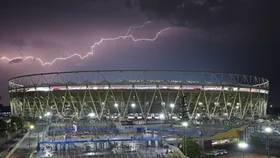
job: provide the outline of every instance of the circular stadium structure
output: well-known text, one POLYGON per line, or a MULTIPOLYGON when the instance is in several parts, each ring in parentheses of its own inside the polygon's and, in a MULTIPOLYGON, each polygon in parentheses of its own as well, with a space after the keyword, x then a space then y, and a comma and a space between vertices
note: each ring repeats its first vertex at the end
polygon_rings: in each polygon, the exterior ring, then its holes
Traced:
POLYGON ((178 118, 180 97, 185 96, 188 109, 188 115, 191 120, 200 117, 239 118, 243 119, 248 117, 253 118, 266 116, 267 103, 269 84, 268 80, 260 77, 245 75, 226 73, 182 71, 156 70, 102 70, 100 71, 83 71, 61 72, 34 74, 16 77, 9 80, 9 88, 11 108, 13 115, 20 115, 24 117, 37 117, 50 114, 62 117, 82 117, 90 115, 98 119, 109 118, 117 118, 124 119, 128 118, 143 119, 158 119, 163 116, 169 119, 178 118))

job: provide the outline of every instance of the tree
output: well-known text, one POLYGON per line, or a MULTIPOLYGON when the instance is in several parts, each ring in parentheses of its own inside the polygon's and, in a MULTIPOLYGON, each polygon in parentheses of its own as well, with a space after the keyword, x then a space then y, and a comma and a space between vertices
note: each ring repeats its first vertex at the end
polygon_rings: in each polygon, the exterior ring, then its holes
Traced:
POLYGON ((183 152, 181 153, 185 153, 184 149, 184 145, 187 147, 187 156, 191 158, 196 158, 201 154, 202 148, 197 144, 196 140, 192 137, 186 137, 186 141, 184 142, 186 142, 180 149, 183 152))
POLYGON ((0 131, 2 131, 6 130, 7 125, 6 121, 5 121, 1 119, 0 120, 0 131))

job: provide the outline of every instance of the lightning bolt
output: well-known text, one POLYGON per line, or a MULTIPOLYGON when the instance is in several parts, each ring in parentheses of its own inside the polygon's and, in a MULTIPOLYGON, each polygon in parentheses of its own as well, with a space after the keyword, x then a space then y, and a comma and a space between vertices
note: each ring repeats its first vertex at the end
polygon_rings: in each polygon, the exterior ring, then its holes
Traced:
POLYGON ((126 34, 125 35, 112 38, 101 38, 98 42, 94 43, 91 47, 91 51, 89 52, 85 55, 84 56, 80 54, 76 53, 66 57, 60 57, 56 58, 49 62, 44 62, 41 58, 37 58, 33 56, 27 56, 23 58, 21 57, 9 58, 5 56, 2 56, 0 59, 3 60, 12 61, 18 59, 22 59, 22 61, 31 60, 37 61, 43 66, 48 65, 52 65, 57 61, 65 60, 70 59, 74 57, 79 57, 80 59, 84 59, 88 57, 94 53, 94 48, 99 45, 106 41, 111 41, 123 39, 123 40, 127 39, 131 39, 134 42, 146 41, 150 42, 155 41, 158 37, 158 36, 164 32, 168 31, 171 27, 168 27, 161 30, 152 38, 136 38, 132 35, 130 33, 131 30, 134 29, 139 28, 143 28, 145 25, 150 23, 152 21, 148 21, 143 24, 144 25, 138 26, 130 26, 128 29, 126 34))

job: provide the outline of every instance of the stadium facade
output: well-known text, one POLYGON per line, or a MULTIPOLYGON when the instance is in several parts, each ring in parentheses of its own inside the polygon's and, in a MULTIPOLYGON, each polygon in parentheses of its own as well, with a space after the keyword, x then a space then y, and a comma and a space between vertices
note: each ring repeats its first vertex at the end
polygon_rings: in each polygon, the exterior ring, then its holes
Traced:
POLYGON ((133 117, 143 119, 158 118, 160 114, 164 114, 164 118, 174 118, 178 117, 179 106, 178 104, 182 95, 187 97, 188 114, 190 119, 194 119, 199 116, 231 118, 235 117, 243 119, 247 117, 258 118, 265 117, 266 113, 269 84, 268 80, 260 77, 245 75, 225 73, 159 70, 104 70, 102 71, 85 71, 61 72, 34 74, 16 77, 9 80, 9 87, 11 110, 13 115, 20 115, 26 117, 37 117, 45 115, 48 113, 63 117, 81 117, 91 115, 99 119, 107 117, 114 118, 126 118, 133 117))

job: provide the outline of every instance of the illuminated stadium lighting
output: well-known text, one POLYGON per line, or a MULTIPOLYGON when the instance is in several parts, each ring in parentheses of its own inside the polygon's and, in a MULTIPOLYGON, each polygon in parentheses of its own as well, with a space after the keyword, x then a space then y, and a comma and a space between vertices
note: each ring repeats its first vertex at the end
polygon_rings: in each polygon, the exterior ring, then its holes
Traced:
POLYGON ((114 105, 117 109, 118 105, 116 102, 114 105))
POLYGON ((272 133, 273 129, 270 127, 266 127, 264 131, 266 132, 264 133, 272 133))
POLYGON ((187 127, 188 126, 188 122, 183 122, 182 125, 183 127, 187 127))
MULTIPOLYGON (((243 110, 238 110, 242 107, 254 105, 257 108, 248 108, 244 118, 253 113, 261 117, 265 117, 266 113, 262 110, 271 106, 262 100, 268 97, 269 84, 268 79, 257 77, 255 84, 262 84, 262 87, 253 87, 252 83, 246 81, 253 76, 239 75, 235 76, 243 79, 236 81, 231 78, 232 74, 224 73, 216 73, 206 72, 216 79, 212 81, 205 73, 185 71, 175 71, 123 70, 116 70, 100 71, 94 70, 92 71, 83 71, 44 73, 15 77, 9 80, 9 92, 11 97, 12 109, 28 109, 21 112, 28 117, 28 112, 33 109, 22 101, 33 102, 34 98, 33 94, 27 92, 35 92, 36 96, 36 101, 41 102, 42 108, 48 110, 54 116, 62 115, 62 117, 87 117, 88 113, 92 112, 93 108, 102 113, 98 114, 98 118, 104 118, 110 115, 108 109, 116 109, 115 102, 120 106, 128 103, 128 106, 124 106, 124 111, 140 114, 147 117, 153 113, 163 112, 165 114, 171 114, 171 118, 178 115, 178 110, 173 110, 177 106, 176 104, 182 91, 187 97, 199 91, 206 95, 194 95, 186 98, 186 102, 192 104, 188 104, 190 116, 197 117, 197 112, 202 116, 211 116, 216 117, 221 115, 224 116, 224 112, 228 112, 228 117, 243 116, 243 110), (48 93, 62 99, 55 100, 56 104, 42 92, 48 90, 48 93), (231 102, 232 96, 237 93, 240 98, 237 102, 231 102), (32 84, 33 79, 37 81, 37 79, 47 77, 49 81, 39 80, 36 85, 32 84), (229 101, 234 110, 225 111, 229 101), (148 110, 142 110, 140 102, 148 108, 148 110), (99 79, 93 76, 103 75, 103 77, 99 79), (70 78, 66 81, 59 80, 62 78, 70 78), (82 112, 82 106, 88 112, 82 112), (70 91, 71 96, 64 96, 70 91), (249 97, 251 93, 257 94, 249 97), (113 79, 111 75, 117 75, 113 79), (180 80, 177 76, 178 73, 180 80)), ((13 110, 11 115, 19 115, 22 113, 18 110, 13 110)), ((35 108, 33 113, 40 114, 40 109, 35 108)), ((123 117, 127 118, 128 114, 125 113, 123 117)), ((45 111, 41 116, 47 116, 45 111)), ((38 117, 38 114, 32 117, 38 117)))
POLYGON ((95 117, 95 113, 89 113, 88 116, 92 118, 93 117, 95 117))
POLYGON ((34 125, 30 125, 30 128, 31 130, 34 129, 34 125))
POLYGON ((197 113, 196 116, 199 117, 201 116, 200 113, 197 113))
POLYGON ((50 116, 51 114, 52 113, 48 112, 44 115, 46 116, 50 116))
POLYGON ((39 119, 42 119, 42 116, 39 116, 39 119))
POLYGON ((165 119, 165 116, 162 112, 159 116, 160 119, 163 120, 165 119))
POLYGON ((249 145, 245 142, 239 142, 238 145, 238 147, 242 149, 246 149, 248 146, 249 145))
POLYGON ((136 106, 135 102, 134 104, 133 102, 131 105, 132 108, 135 108, 136 106))
POLYGON ((232 105, 230 104, 232 103, 227 103, 228 106, 232 105))

